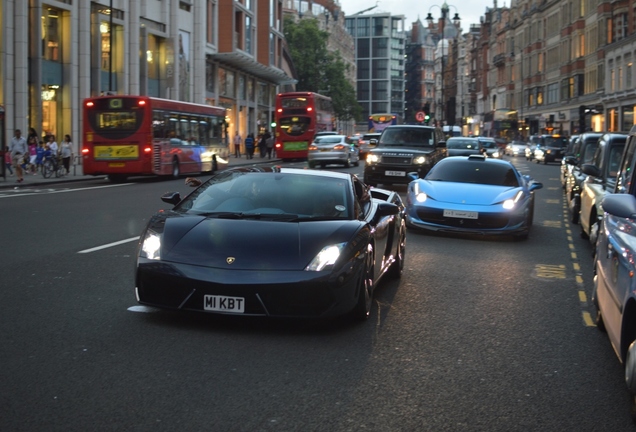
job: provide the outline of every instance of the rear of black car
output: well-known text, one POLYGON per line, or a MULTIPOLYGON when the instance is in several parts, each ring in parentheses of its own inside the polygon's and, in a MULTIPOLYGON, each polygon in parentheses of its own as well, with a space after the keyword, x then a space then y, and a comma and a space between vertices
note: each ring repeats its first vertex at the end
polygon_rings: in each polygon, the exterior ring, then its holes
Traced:
POLYGON ((377 147, 367 153, 364 174, 364 182, 369 185, 374 186, 378 184, 407 184, 411 181, 407 175, 411 172, 416 172, 420 178, 424 177, 437 162, 446 156, 446 144, 445 139, 440 129, 435 127, 414 125, 396 125, 387 127, 381 134, 377 147))

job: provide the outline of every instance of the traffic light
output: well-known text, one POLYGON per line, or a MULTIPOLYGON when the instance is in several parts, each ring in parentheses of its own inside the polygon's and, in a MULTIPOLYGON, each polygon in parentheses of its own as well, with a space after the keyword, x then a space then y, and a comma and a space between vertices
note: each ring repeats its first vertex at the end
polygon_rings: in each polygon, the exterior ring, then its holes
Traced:
POLYGON ((428 125, 429 121, 430 121, 430 117, 428 113, 426 113, 424 119, 424 123, 428 125))

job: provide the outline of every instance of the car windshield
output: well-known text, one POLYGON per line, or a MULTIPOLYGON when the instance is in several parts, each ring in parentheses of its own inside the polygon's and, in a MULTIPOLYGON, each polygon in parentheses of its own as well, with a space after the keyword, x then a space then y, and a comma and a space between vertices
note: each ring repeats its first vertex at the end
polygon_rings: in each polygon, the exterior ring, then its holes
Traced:
POLYGON ((485 140, 481 140, 480 143, 483 148, 492 149, 496 148, 497 146, 495 141, 485 140))
POLYGON ((182 201, 174 210, 214 217, 254 218, 257 214, 259 219, 268 219, 282 221, 295 221, 307 219, 315 220, 326 219, 352 219, 352 187, 347 179, 287 173, 244 172, 226 171, 214 176, 182 201))
POLYGON ((544 138, 544 142, 545 146, 552 147, 566 148, 569 143, 569 141, 567 138, 563 137, 553 137, 549 136, 551 137, 546 137, 544 138))
POLYGON ((388 127, 381 135, 378 145, 380 147, 402 147, 425 146, 429 147, 435 145, 434 136, 434 129, 421 127, 406 128, 398 127, 388 127))
POLYGON ((476 149, 479 147, 479 143, 473 139, 464 139, 450 138, 447 142, 447 149, 476 149))
POLYGON ((494 185, 514 187, 518 187, 519 184, 517 176, 512 165, 505 163, 489 163, 483 160, 477 160, 449 158, 441 161, 431 169, 425 178, 426 180, 437 181, 494 185))
POLYGON ((319 144, 333 144, 342 142, 342 137, 338 136, 333 136, 325 135, 327 136, 323 136, 317 137, 315 138, 314 143, 319 144))

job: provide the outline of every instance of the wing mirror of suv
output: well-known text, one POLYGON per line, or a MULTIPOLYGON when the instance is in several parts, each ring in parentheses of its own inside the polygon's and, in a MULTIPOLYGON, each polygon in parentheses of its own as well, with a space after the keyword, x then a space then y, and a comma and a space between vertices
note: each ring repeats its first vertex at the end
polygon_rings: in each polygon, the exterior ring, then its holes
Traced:
POLYGON ((594 177, 600 177, 601 173, 601 170, 596 166, 592 164, 583 164, 581 167, 581 171, 585 174, 594 177))
POLYGON ((614 216, 633 219, 636 218, 636 198, 630 194, 608 194, 602 199, 601 205, 604 211, 614 216))
POLYGON ((370 139, 369 141, 369 145, 370 147, 374 147, 377 146, 378 140, 376 139, 370 139))
POLYGON ((446 148, 446 141, 444 140, 442 141, 438 141, 436 147, 439 148, 446 148))
POLYGON ((564 160, 566 164, 572 165, 576 165, 577 163, 577 158, 573 156, 566 156, 562 159, 564 160))

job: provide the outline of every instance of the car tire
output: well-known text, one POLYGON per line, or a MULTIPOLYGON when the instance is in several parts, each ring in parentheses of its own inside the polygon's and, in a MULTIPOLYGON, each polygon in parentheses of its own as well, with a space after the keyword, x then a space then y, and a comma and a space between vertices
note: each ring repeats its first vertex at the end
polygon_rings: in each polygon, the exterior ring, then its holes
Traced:
POLYGON ((579 206, 576 204, 575 199, 572 199, 569 204, 568 206, 570 211, 570 219, 571 223, 576 224, 580 223, 579 222, 580 212, 579 206))
POLYGON ((344 163, 344 168, 349 168, 351 164, 350 162, 350 158, 348 157, 346 161, 344 163))
POLYGON ((373 263, 374 259, 373 252, 373 246, 369 244, 367 250, 363 271, 360 277, 358 293, 358 300, 351 314, 354 319, 360 321, 367 320, 369 317, 373 300, 373 263))
POLYGON ((313 162, 308 162, 308 167, 312 169, 315 168, 315 163, 313 162))
POLYGON ((592 302, 596 313, 595 318, 595 324, 598 330, 604 333, 607 331, 604 322, 598 303, 597 296, 598 275, 595 275, 593 281, 594 279, 594 285, 592 298, 592 302))
POLYGON ((591 225, 590 223, 589 234, 589 240, 592 245, 595 246, 599 235, 601 222, 594 215, 594 221, 591 225))
POLYGON ((112 183, 122 183, 126 181, 127 180, 127 176, 122 174, 111 174, 107 176, 108 180, 112 183))
POLYGON ((406 236, 406 227, 404 223, 402 223, 399 234, 396 257, 390 269, 390 276, 395 279, 399 279, 402 277, 404 265, 405 248, 406 236))

